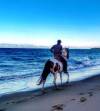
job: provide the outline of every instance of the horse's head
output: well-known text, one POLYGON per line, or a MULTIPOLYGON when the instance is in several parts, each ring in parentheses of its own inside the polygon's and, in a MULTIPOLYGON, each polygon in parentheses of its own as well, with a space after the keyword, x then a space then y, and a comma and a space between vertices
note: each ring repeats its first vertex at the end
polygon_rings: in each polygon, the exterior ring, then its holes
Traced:
POLYGON ((64 59, 67 59, 67 53, 68 55, 66 48, 63 48, 62 51, 62 57, 64 57, 64 59))

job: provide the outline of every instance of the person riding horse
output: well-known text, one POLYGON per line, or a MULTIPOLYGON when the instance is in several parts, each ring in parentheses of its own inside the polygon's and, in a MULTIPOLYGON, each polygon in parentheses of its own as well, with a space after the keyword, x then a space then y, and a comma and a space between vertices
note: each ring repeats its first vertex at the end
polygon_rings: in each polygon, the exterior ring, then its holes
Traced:
POLYGON ((50 73, 52 73, 54 78, 54 84, 56 88, 57 86, 56 82, 57 78, 57 73, 60 74, 61 86, 62 84, 62 72, 63 72, 67 75, 68 79, 67 77, 67 82, 65 83, 69 83, 69 73, 67 71, 67 60, 69 56, 69 54, 68 49, 64 48, 62 48, 61 41, 62 40, 58 40, 56 45, 55 45, 50 49, 51 51, 54 55, 54 57, 50 59, 47 60, 44 66, 44 68, 41 74, 37 85, 43 84, 42 87, 42 91, 44 91, 44 86, 47 78, 50 73))
MULTIPOLYGON (((50 50, 53 54, 55 59, 56 59, 62 63, 63 65, 63 69, 64 73, 67 73, 67 63, 65 58, 63 56, 62 58, 62 53, 63 49, 61 44, 61 40, 58 40, 56 45, 53 45, 50 50)), ((67 53, 67 59, 68 57, 68 51, 67 53)), ((67 50, 68 50, 68 49, 67 48, 67 50)))

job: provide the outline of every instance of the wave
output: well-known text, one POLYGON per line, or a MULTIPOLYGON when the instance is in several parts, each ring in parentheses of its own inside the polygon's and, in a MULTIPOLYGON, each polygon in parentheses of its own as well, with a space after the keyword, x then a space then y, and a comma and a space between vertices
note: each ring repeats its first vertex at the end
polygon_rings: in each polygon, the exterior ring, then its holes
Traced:
POLYGON ((32 58, 26 57, 28 58, 22 57, 12 57, 11 59, 15 61, 29 61, 27 60, 32 61, 34 59, 32 58))
MULTIPOLYGON (((34 76, 40 75, 43 69, 45 63, 48 59, 52 57, 51 52, 50 54, 49 50, 45 50, 33 49, 29 50, 23 49, 4 49, 1 51, 0 64, 0 81, 6 80, 26 78, 34 76)), ((96 53, 94 52, 91 54, 89 50, 74 50, 70 51, 70 57, 68 61, 68 69, 69 71, 83 69, 81 68, 86 68, 94 66, 100 65, 100 53, 96 53)))
MULTIPOLYGON (((25 73, 27 74, 15 75, 6 76, 8 75, 4 76, 2 76, 0 77, 0 81, 5 81, 12 80, 23 79, 34 76, 34 74, 32 73, 25 73)), ((35 76, 36 76, 36 75, 35 74, 35 76)))
POLYGON ((73 59, 69 60, 69 70, 74 70, 82 68, 90 67, 100 65, 100 59, 86 58, 87 59, 76 60, 78 59, 73 59))
MULTIPOLYGON (((26 79, 32 77, 40 76, 40 75, 42 71, 43 70, 39 70, 35 72, 34 71, 29 73, 25 73, 24 71, 24 74, 20 73, 20 72, 15 75, 16 74, 12 75, 7 75, 3 76, 3 74, 0 78, 0 81, 10 81, 20 79, 26 79)), ((75 64, 77 65, 72 65, 68 66, 68 70, 70 71, 77 70, 77 71, 84 68, 87 68, 95 66, 99 66, 100 64, 98 65, 92 65, 91 63, 87 63, 90 61, 83 62, 85 61, 81 62, 83 61, 75 61, 75 64)))
POLYGON ((7 68, 5 67, 10 68, 14 66, 12 65, 10 65, 2 64, 1 63, 0 68, 7 68))

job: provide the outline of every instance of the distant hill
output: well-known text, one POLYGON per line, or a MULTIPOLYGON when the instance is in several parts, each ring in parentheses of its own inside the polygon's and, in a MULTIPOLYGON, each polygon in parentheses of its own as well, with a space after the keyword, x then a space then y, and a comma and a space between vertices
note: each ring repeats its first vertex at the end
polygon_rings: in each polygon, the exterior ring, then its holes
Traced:
MULTIPOLYGON (((48 48, 52 46, 38 46, 30 44, 11 44, 5 43, 1 43, 0 46, 0 48, 48 48)), ((95 48, 81 47, 70 47, 70 49, 85 49, 96 50, 100 50, 100 47, 95 48)))
POLYGON ((91 48, 91 50, 100 50, 100 48, 91 48))
POLYGON ((49 48, 45 46, 38 46, 27 44, 11 44, 1 43, 0 46, 0 48, 49 48))

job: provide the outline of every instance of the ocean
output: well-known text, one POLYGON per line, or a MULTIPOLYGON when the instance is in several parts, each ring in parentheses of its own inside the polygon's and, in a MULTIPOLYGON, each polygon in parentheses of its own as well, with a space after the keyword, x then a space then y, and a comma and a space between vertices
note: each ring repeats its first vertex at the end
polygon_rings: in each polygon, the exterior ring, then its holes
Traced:
MULTIPOLYGON (((12 93, 24 91, 35 90, 42 87, 36 85, 39 78, 41 74, 44 67, 45 62, 50 58, 53 56, 49 50, 50 49, 36 49, 10 48, 0 48, 0 96, 12 93)), ((68 64, 68 70, 70 75, 70 81, 79 80, 98 74, 99 74, 100 70, 100 49, 70 49, 68 64), (84 72, 84 74, 82 74, 80 73, 84 72)), ((48 76, 46 87, 52 85, 52 79, 53 81, 52 75, 51 73, 49 78, 48 76)))

